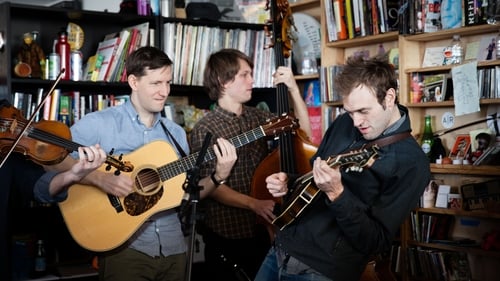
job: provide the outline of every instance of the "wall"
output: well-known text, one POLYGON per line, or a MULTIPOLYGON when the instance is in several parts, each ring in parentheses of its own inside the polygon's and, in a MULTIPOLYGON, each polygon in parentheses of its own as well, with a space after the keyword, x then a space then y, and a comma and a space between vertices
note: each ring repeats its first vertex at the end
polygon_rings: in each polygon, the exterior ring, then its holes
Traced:
POLYGON ((122 0, 104 0, 106 1, 100 0, 82 0, 82 8, 85 10, 90 10, 101 11, 108 10, 108 12, 117 12, 119 11, 119 7, 122 0))

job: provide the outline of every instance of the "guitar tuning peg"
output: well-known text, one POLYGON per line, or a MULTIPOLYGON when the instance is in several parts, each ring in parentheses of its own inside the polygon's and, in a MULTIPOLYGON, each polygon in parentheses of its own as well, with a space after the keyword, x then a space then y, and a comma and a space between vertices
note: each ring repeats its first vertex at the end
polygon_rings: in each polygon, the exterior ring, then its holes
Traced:
POLYGON ((106 166, 105 169, 107 171, 109 171, 111 169, 111 165, 110 164, 106 166))
POLYGON ((114 174, 115 176, 119 176, 120 174, 120 170, 116 169, 118 170, 115 170, 114 174))
POLYGON ((114 148, 112 148, 109 153, 109 155, 113 155, 114 151, 114 148))

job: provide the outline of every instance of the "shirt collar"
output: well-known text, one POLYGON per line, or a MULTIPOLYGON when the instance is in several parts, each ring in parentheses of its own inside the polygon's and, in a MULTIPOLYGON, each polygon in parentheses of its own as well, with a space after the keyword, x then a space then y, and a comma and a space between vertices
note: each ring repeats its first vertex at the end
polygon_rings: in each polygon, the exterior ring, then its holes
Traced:
MULTIPOLYGON (((124 103, 125 110, 130 119, 140 124, 144 124, 141 121, 137 112, 133 106, 130 100, 131 99, 127 100, 125 104, 124 103)), ((161 117, 161 113, 160 112, 156 112, 158 113, 155 113, 155 121, 153 125, 153 127, 157 125, 159 122, 161 117)))
POLYGON ((382 134, 383 135, 387 135, 392 133, 398 130, 405 121, 407 117, 406 113, 402 110, 400 110, 401 118, 399 119, 385 130, 382 134))
MULTIPOLYGON (((218 114, 218 115, 222 115, 225 118, 231 119, 235 119, 239 118, 235 113, 228 111, 216 104, 214 110, 214 112, 218 114)), ((247 114, 248 110, 247 106, 243 105, 242 113, 240 117, 243 116, 245 116, 247 114)))

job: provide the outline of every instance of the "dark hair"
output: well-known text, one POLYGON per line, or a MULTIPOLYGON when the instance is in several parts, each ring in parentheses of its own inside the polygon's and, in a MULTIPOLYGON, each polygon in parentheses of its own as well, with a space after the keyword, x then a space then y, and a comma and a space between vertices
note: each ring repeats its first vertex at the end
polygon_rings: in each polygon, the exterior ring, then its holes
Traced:
POLYGON ((354 89, 361 85, 364 85, 373 90, 376 95, 378 102, 382 105, 388 89, 393 88, 398 94, 398 78, 393 65, 388 62, 386 57, 375 57, 366 59, 360 56, 350 56, 347 60, 340 73, 335 78, 335 82, 334 87, 341 97, 348 96, 351 92, 354 89))
POLYGON ((126 69, 127 75, 134 75, 138 77, 143 77, 146 73, 144 72, 148 69, 152 70, 161 68, 167 66, 171 66, 173 63, 166 53, 156 47, 146 46, 138 49, 128 56, 126 60, 126 69))
POLYGON ((240 69, 239 60, 244 60, 253 70, 253 62, 249 56, 236 49, 223 49, 210 55, 205 66, 203 84, 211 100, 216 100, 220 97, 224 84, 234 79, 240 69))

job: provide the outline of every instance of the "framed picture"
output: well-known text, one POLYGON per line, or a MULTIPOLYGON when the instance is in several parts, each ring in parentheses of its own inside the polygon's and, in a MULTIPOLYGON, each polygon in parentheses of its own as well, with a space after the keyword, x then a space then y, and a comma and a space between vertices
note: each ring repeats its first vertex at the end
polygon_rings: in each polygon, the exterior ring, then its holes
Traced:
POLYGON ((423 95, 420 102, 439 102, 445 100, 447 81, 447 74, 435 74, 433 75, 425 75, 423 82, 423 95))
POLYGON ((471 143, 471 139, 469 134, 462 134, 464 135, 459 135, 457 136, 454 144, 453 147, 450 152, 450 158, 454 159, 458 157, 460 157, 465 158, 469 151, 471 143))

